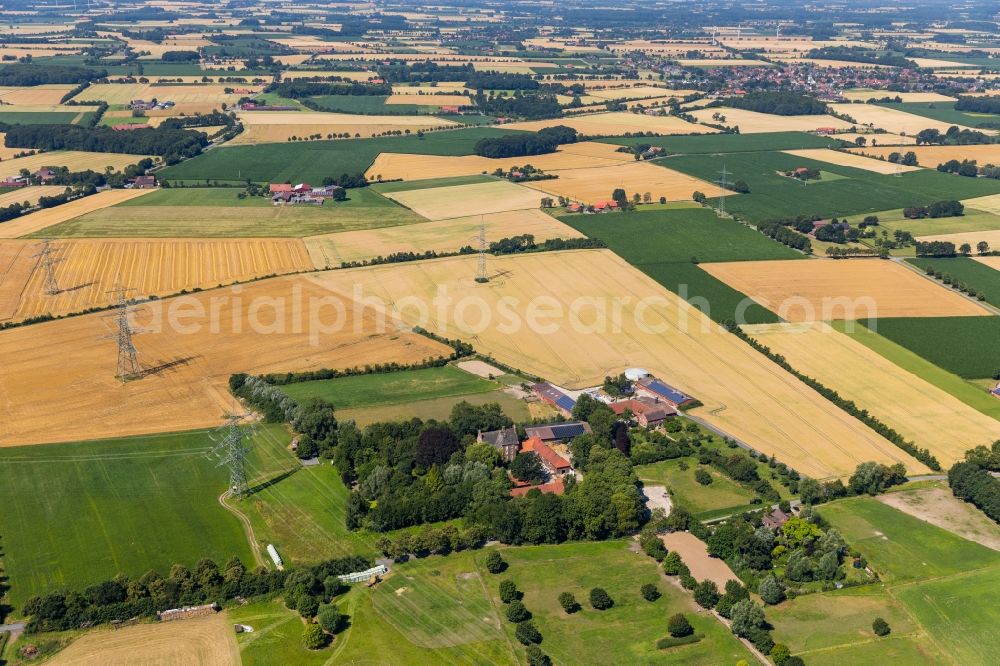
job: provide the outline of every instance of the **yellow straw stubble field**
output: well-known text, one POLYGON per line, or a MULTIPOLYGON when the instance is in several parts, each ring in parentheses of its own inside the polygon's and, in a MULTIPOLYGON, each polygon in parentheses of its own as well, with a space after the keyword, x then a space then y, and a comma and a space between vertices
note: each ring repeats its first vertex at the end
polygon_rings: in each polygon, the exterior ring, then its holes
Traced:
MULTIPOLYGON (((905 148, 905 152, 914 152, 918 159, 918 163, 925 167, 934 168, 939 164, 952 160, 976 160, 979 165, 1000 163, 1000 144, 981 144, 983 145, 945 146, 914 146, 905 148)), ((849 149, 855 153, 886 158, 893 152, 903 152, 898 148, 880 147, 866 147, 849 149)))
POLYGON ((829 115, 782 116, 726 107, 691 110, 692 115, 703 122, 720 123, 729 127, 738 126, 742 134, 788 131, 813 131, 820 128, 849 129, 851 124, 829 115), (726 117, 724 121, 713 120, 712 116, 717 113, 726 117))
MULTIPOLYGON (((914 135, 925 129, 932 128, 944 133, 952 124, 920 116, 896 109, 869 104, 841 104, 829 104, 832 110, 838 113, 848 115, 856 120, 859 124, 868 125, 898 134, 914 135)), ((985 130, 986 134, 995 134, 990 130, 985 130)), ((969 129, 960 125, 960 129, 969 129)))
POLYGON ((895 317, 985 316, 991 314, 974 301, 941 286, 917 272, 895 263, 876 259, 861 259, 846 261, 814 259, 801 261, 754 261, 701 264, 702 269, 775 312, 785 320, 793 322, 895 317))
POLYGON ((325 138, 329 134, 349 133, 353 138, 356 133, 365 138, 395 130, 415 132, 419 130, 455 126, 454 122, 433 116, 385 116, 312 112, 280 112, 256 111, 239 114, 246 129, 229 143, 233 145, 287 141, 292 136, 303 137, 319 134, 325 138))
POLYGON ((861 461, 902 462, 913 472, 927 472, 925 467, 836 407, 698 311, 605 249, 489 258, 487 268, 492 278, 488 284, 475 283, 477 258, 461 257, 330 272, 309 277, 345 295, 360 287, 365 298, 373 297, 400 308, 400 316, 408 325, 420 325, 440 335, 464 339, 500 361, 570 388, 593 386, 628 367, 641 366, 705 403, 696 413, 715 426, 815 478, 846 477, 861 461), (431 300, 445 295, 444 316, 431 300))
POLYGON ((652 131, 661 134, 669 135, 673 134, 714 133, 718 131, 712 128, 688 122, 675 116, 653 116, 628 112, 610 112, 596 114, 575 116, 571 118, 562 117, 550 120, 527 121, 509 124, 503 127, 510 129, 529 131, 537 131, 544 128, 559 125, 569 126, 585 135, 621 135, 627 133, 652 131))
POLYGON ((77 639, 48 662, 52 666, 134 666, 138 664, 156 664, 160 666, 238 666, 240 662, 239 651, 232 626, 223 614, 163 623, 140 624, 115 630, 104 628, 89 632, 77 639))
POLYGON ((905 166, 860 155, 823 148, 813 149, 785 150, 785 153, 809 159, 826 162, 832 164, 866 170, 881 174, 890 174, 920 170, 920 166, 905 166))
POLYGON ((566 170, 557 170, 549 172, 559 178, 523 183, 526 187, 589 204, 610 199, 615 188, 623 188, 630 199, 634 193, 651 195, 652 201, 658 201, 661 196, 671 200, 691 200, 695 191, 710 192, 716 188, 710 183, 664 167, 632 161, 606 166, 566 170))
POLYGON ((455 251, 465 246, 476 246, 481 223, 485 225, 487 238, 494 239, 530 234, 539 242, 553 238, 575 238, 583 236, 579 232, 537 209, 528 209, 449 219, 411 225, 335 233, 305 238, 305 245, 316 268, 337 267, 343 262, 360 261, 399 252, 419 253, 429 251, 446 252, 455 251))
POLYGON ((630 154, 617 152, 617 145, 586 142, 561 146, 557 152, 547 154, 512 158, 487 158, 474 155, 460 156, 447 156, 392 153, 380 153, 365 173, 370 180, 413 180, 461 176, 495 172, 498 168, 508 172, 514 166, 522 167, 528 164, 545 172, 564 169, 573 169, 615 164, 634 160, 630 154))
MULTIPOLYGON (((74 151, 53 151, 38 153, 28 156, 0 161, 0 177, 19 174, 21 169, 26 169, 32 173, 44 167, 66 167, 71 171, 80 171, 91 169, 102 173, 109 166, 116 170, 123 170, 127 165, 132 165, 148 157, 144 155, 74 151)), ((14 152, 22 152, 28 149, 19 148, 14 152)))
POLYGON ((855 402, 917 445, 928 449, 946 468, 962 457, 965 451, 980 444, 987 445, 1000 438, 1000 422, 970 407, 953 396, 896 365, 876 352, 824 323, 809 325, 787 324, 770 324, 744 327, 747 333, 786 358, 793 367, 836 391, 845 398, 855 402))
POLYGON ((492 182, 434 188, 429 188, 385 193, 386 197, 396 201, 429 220, 439 220, 517 210, 536 209, 540 207, 541 200, 545 195, 505 180, 492 182))
POLYGON ((254 239, 81 239, 52 241, 50 246, 56 261, 54 273, 61 292, 52 296, 44 292, 44 273, 34 255, 40 247, 39 242, 22 240, 0 241, 0 261, 7 256, 6 271, 0 277, 0 320, 20 320, 43 314, 66 314, 112 303, 112 295, 107 292, 119 284, 131 287, 135 296, 166 295, 197 288, 209 288, 266 275, 304 271, 314 267, 301 239, 254 239))
POLYGON ((46 228, 91 212, 115 205, 127 200, 139 197, 154 190, 117 189, 104 191, 57 206, 51 208, 40 210, 4 223, 0 227, 0 238, 7 239, 16 238, 40 231, 46 228))
POLYGON ((384 362, 412 363, 452 353, 451 348, 414 333, 379 327, 376 312, 301 276, 288 276, 261 282, 196 293, 136 306, 132 324, 141 332, 134 337, 144 375, 140 379, 122 383, 116 376, 116 345, 111 337, 116 321, 107 313, 98 313, 0 331, 0 411, 0 447, 64 441, 70 431, 80 440, 186 430, 215 426, 234 404, 226 383, 233 372, 263 373, 351 367, 384 362))

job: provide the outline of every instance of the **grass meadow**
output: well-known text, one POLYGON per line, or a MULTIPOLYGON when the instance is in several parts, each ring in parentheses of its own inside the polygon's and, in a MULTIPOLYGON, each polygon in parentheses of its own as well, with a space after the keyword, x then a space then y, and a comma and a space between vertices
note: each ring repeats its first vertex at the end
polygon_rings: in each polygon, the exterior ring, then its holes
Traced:
POLYGON ((497 383, 474 375, 451 365, 440 367, 428 368, 381 374, 364 375, 296 383, 281 386, 283 392, 300 402, 312 398, 321 398, 332 402, 337 410, 345 409, 399 404, 420 400, 491 392, 499 388, 497 383))
MULTIPOLYGON (((878 103, 878 106, 897 110, 942 122, 974 128, 1000 122, 1000 115, 958 111, 954 109, 955 102, 937 101, 939 102, 930 102, 878 103)), ((933 167, 937 165, 923 165, 933 167)))
POLYGON ((506 135, 509 131, 486 127, 472 127, 426 133, 422 139, 416 136, 386 137, 363 139, 280 143, 226 147, 210 150, 197 157, 165 169, 157 174, 160 180, 192 182, 244 182, 247 178, 259 182, 283 182, 287 181, 319 183, 326 177, 365 172, 380 152, 390 152, 441 155, 469 155, 478 139, 506 135))
MULTIPOLYGON (((688 300, 716 321, 735 318, 736 312, 747 297, 701 269, 695 262, 712 262, 775 259, 801 259, 805 255, 784 246, 745 226, 730 220, 719 218, 712 210, 702 208, 658 209, 609 216, 595 215, 561 215, 560 220, 588 236, 603 239, 609 248, 668 289, 688 300)), ((779 321, 775 314, 755 303, 746 308, 744 317, 747 323, 770 323, 779 321)))
MULTIPOLYGON (((77 589, 122 572, 136 577, 153 568, 165 573, 174 562, 192 566, 203 556, 221 561, 237 555, 248 565, 254 561, 239 521, 219 505, 218 498, 227 486, 227 475, 208 454, 213 444, 208 430, 120 439, 0 449, 0 507, 0 533, 3 537, 5 571, 14 583, 9 594, 12 605, 19 606, 29 597, 65 586, 77 589)), ((275 437, 288 437, 268 427, 263 433, 275 437)))
POLYGON ((0 123, 13 124, 72 124, 74 120, 81 115, 79 111, 12 111, 2 110, 0 113, 0 123))
MULTIPOLYGON (((996 230, 1000 228, 1000 216, 989 212, 976 210, 972 208, 966 207, 962 216, 939 218, 910 219, 903 217, 903 209, 888 210, 876 213, 880 227, 875 229, 879 234, 883 228, 891 233, 897 230, 909 231, 914 237, 934 235, 996 230)), ((849 221, 856 226, 861 221, 860 217, 849 221)))
MULTIPOLYGON (((719 171, 726 167, 730 183, 741 180, 749 184, 750 194, 727 198, 726 210, 752 221, 816 214, 822 218, 875 212, 915 205, 926 205, 942 199, 962 199, 1000 192, 1000 181, 966 178, 930 170, 913 171, 897 176, 876 174, 868 171, 821 162, 774 151, 762 151, 715 155, 681 155, 655 160, 656 164, 712 182, 719 180, 719 171), (822 170, 841 178, 804 183, 779 174, 799 167, 808 167, 822 170)), ((717 192, 704 192, 711 199, 717 192)))
POLYGON ((528 403, 500 389, 496 389, 487 392, 469 393, 397 403, 355 408, 339 409, 337 413, 338 419, 355 421, 360 427, 377 422, 407 420, 416 417, 426 420, 448 420, 454 406, 463 401, 475 405, 498 403, 505 414, 517 422, 526 421, 536 416, 555 417, 555 411, 540 403, 533 403, 530 412, 528 403))
POLYGON ((704 514, 725 513, 727 509, 732 509, 734 513, 747 508, 756 494, 746 489, 711 467, 698 465, 695 458, 684 458, 689 468, 683 471, 679 466, 681 459, 663 461, 636 467, 636 472, 643 483, 663 485, 669 489, 674 500, 690 510, 698 519, 705 519, 704 514), (708 472, 712 478, 712 484, 703 486, 695 481, 694 474, 697 469, 702 469, 708 472))
POLYGON ((982 379, 990 377, 1000 369, 1000 345, 994 343, 1000 339, 1000 317, 994 316, 977 317, 937 317, 881 318, 877 320, 861 320, 862 324, 888 339, 947 371, 966 379, 982 379))
POLYGON ((767 610, 768 619, 774 626, 774 640, 785 643, 810 665, 869 664, 992 664, 1000 647, 1000 638, 994 629, 1000 620, 1000 553, 908 515, 869 497, 857 497, 821 506, 817 511, 868 559, 869 565, 885 583, 810 595, 789 600, 767 610), (891 635, 881 638, 874 636, 870 626, 875 617, 883 617, 891 627, 891 635))
POLYGON ((934 269, 951 276, 954 282, 960 282, 964 283, 984 296, 987 302, 1000 308, 1000 271, 994 269, 969 257, 952 257, 950 258, 916 258, 906 260, 923 270, 934 269))

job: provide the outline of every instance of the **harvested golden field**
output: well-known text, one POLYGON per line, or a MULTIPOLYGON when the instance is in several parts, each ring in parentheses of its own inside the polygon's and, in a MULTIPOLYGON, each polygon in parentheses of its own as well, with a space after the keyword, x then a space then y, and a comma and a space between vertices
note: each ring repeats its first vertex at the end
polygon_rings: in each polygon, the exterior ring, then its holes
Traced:
POLYGON ((365 173, 370 180, 414 180, 472 175, 485 173, 492 174, 499 168, 506 172, 515 166, 531 165, 546 172, 558 170, 583 168, 617 164, 634 159, 628 154, 616 152, 617 146, 585 142, 586 144, 572 144, 561 147, 559 151, 548 154, 507 158, 487 158, 474 155, 460 156, 447 156, 389 153, 380 153, 365 173))
POLYGON ((824 148, 813 149, 786 150, 785 153, 813 160, 870 171, 881 174, 893 174, 899 172, 904 172, 920 170, 920 166, 905 166, 860 155, 824 148))
POLYGON ((172 666, 237 666, 241 663, 239 651, 232 626, 223 614, 161 623, 141 624, 114 630, 104 628, 88 632, 73 642, 49 661, 52 666, 172 666))
POLYGON ((847 129, 852 125, 833 116, 822 115, 782 116, 726 107, 718 107, 689 111, 692 115, 701 121, 719 123, 730 127, 738 126, 742 134, 787 131, 814 131, 819 128, 847 129), (726 117, 724 121, 715 121, 711 118, 716 112, 726 117))
POLYGON ((819 479, 849 475, 861 461, 903 462, 914 472, 927 469, 820 396, 687 303, 605 249, 488 257, 487 270, 493 279, 487 284, 476 284, 477 257, 468 256, 322 273, 313 278, 345 295, 360 287, 363 294, 397 305, 406 324, 421 325, 439 334, 472 342, 480 352, 571 389, 593 386, 628 367, 641 366, 705 404, 694 413, 731 435, 777 457, 803 473, 819 479), (430 302, 441 294, 447 297, 443 304, 430 302))
MULTIPOLYGON (((977 261, 994 269, 1000 271, 1000 257, 996 256, 986 256, 984 257, 976 257, 977 261)), ((998 233, 996 240, 997 246, 1000 246, 1000 233, 998 233)), ((993 247, 993 243, 991 243, 991 247, 993 247)))
POLYGON ((924 317, 989 315, 987 311, 976 303, 897 263, 875 259, 839 260, 816 259, 799 261, 748 261, 700 264, 702 269, 791 322, 842 320, 884 317, 924 317))
POLYGON ((468 96, 459 94, 448 95, 436 94, 416 94, 394 93, 386 99, 386 105, 402 104, 436 106, 467 106, 473 103, 468 96))
POLYGON ((233 93, 225 94, 225 88, 255 88, 249 84, 154 85, 147 83, 110 83, 91 85, 79 95, 82 100, 103 100, 112 105, 128 104, 133 100, 140 99, 148 101, 154 98, 160 101, 173 101, 179 105, 186 104, 206 104, 218 106, 222 102, 232 105, 245 95, 233 93))
POLYGON ((93 195, 81 198, 59 206, 37 211, 21 217, 0 224, 0 237, 5 239, 16 238, 37 232, 54 225, 146 194, 155 190, 133 190, 117 189, 97 193, 93 195))
POLYGON ((59 105, 63 96, 76 86, 72 84, 45 84, 31 87, 0 87, 0 101, 5 105, 59 105))
POLYGON ((5 247, 29 244, 32 251, 20 253, 19 259, 13 263, 11 276, 0 279, 0 302, 10 303, 14 311, 6 315, 0 310, 0 319, 20 320, 43 314, 65 314, 110 304, 113 299, 109 291, 119 284, 130 286, 140 296, 173 294, 183 290, 202 289, 272 274, 281 274, 310 270, 313 266, 301 239, 255 239, 81 239, 52 241, 51 246, 59 262, 54 268, 56 280, 62 292, 48 296, 43 289, 44 274, 31 256, 41 247, 36 241, 0 241, 0 257, 14 253, 5 247))
POLYGON ((1000 438, 1000 422, 976 410, 945 391, 896 365, 878 353, 824 323, 809 325, 787 324, 769 324, 743 327, 747 333, 786 358, 793 367, 839 393, 896 430, 907 439, 929 450, 945 468, 963 457, 965 451, 980 444, 987 445, 1000 438))
MULTIPOLYGON (((914 146, 906 148, 906 152, 913 151, 917 156, 918 164, 929 168, 933 168, 950 160, 976 160, 979 165, 992 164, 1000 164, 1000 144, 980 144, 982 145, 948 146, 914 146)), ((872 156, 879 156, 887 158, 892 152, 901 152, 898 148, 868 146, 870 147, 851 148, 851 152, 872 156)))
POLYGON ((631 132, 645 132, 650 131, 667 135, 671 134, 716 133, 714 129, 685 121, 675 116, 650 116, 625 112, 609 112, 604 113, 546 120, 520 122, 504 125, 508 129, 534 131, 558 125, 570 126, 585 135, 620 135, 631 132))
POLYGON ((589 204, 610 199, 615 188, 623 188, 630 198, 635 193, 650 193, 653 201, 658 201, 661 196, 671 200, 691 200, 695 191, 711 192, 717 189, 713 184, 670 169, 633 160, 608 166, 567 170, 557 170, 548 172, 559 178, 523 183, 527 187, 558 196, 564 196, 576 201, 589 204))
POLYGON ((908 59, 913 61, 918 67, 930 69, 966 69, 966 76, 979 70, 978 68, 962 62, 930 58, 912 57, 908 59))
MULTIPOLYGON (((919 236, 917 240, 926 241, 942 241, 955 243, 956 248, 967 242, 975 252, 977 244, 982 241, 988 242, 991 249, 1000 249, 1000 229, 991 230, 974 232, 966 232, 947 234, 937 234, 933 235, 919 236)), ((977 259, 990 261, 994 257, 977 257, 977 259)))
POLYGON ((962 202, 967 208, 1000 215, 1000 194, 996 194, 962 200, 962 202))
POLYGON ((0 193, 0 207, 6 207, 16 203, 22 203, 27 201, 33 205, 37 203, 40 197, 45 196, 51 196, 65 192, 66 186, 28 186, 0 193))
POLYGON ((194 429, 219 425, 222 414, 233 408, 234 401, 226 386, 232 372, 260 373, 348 367, 379 362, 411 363, 451 353, 451 349, 420 335, 395 330, 390 324, 382 331, 374 311, 328 291, 321 285, 302 276, 289 276, 157 301, 135 307, 134 326, 144 332, 134 337, 144 377, 122 384, 116 377, 116 342, 106 337, 114 331, 115 320, 105 312, 0 331, 0 407, 6 417, 0 423, 0 446, 65 441, 68 433, 80 440, 194 429))
POLYGON ((677 552, 695 577, 699 580, 712 580, 720 590, 724 590, 727 580, 740 580, 723 559, 709 556, 706 544, 691 533, 683 531, 677 531, 659 536, 669 552, 677 552))
POLYGON ((316 268, 337 267, 343 262, 360 261, 399 252, 452 252, 468 245, 476 247, 481 224, 485 224, 487 242, 524 234, 532 234, 537 242, 553 238, 578 238, 582 234, 538 209, 528 209, 457 218, 397 227, 335 233, 305 238, 305 245, 316 268))
MULTIPOLYGON (((0 164, 0 177, 10 175, 18 175, 21 169, 26 169, 32 173, 44 167, 66 167, 71 171, 81 171, 89 169, 102 172, 109 166, 118 171, 123 170, 126 166, 135 164, 148 156, 128 154, 76 151, 50 151, 13 159, 4 159, 0 164)), ((22 148, 15 151, 20 152, 28 150, 22 148)))
MULTIPOLYGON (((889 108, 870 104, 829 104, 830 108, 838 113, 845 114, 855 119, 858 124, 883 129, 892 133, 911 135, 915 135, 924 129, 932 128, 944 133, 953 124, 935 120, 893 108, 889 108)), ((995 134, 993 130, 985 130, 986 134, 995 134)), ((965 126, 958 126, 962 129, 972 129, 965 126)))
POLYGON ((918 102, 955 102, 956 98, 944 95, 934 92, 899 92, 883 90, 867 89, 856 89, 842 92, 843 97, 853 102, 858 101, 865 102, 870 99, 882 99, 886 97, 894 98, 899 97, 903 103, 918 102))
POLYGON ((19 241, 14 240, 0 242, 0 321, 9 320, 15 316, 24 287, 34 271, 37 261, 33 256, 39 248, 36 244, 29 241, 19 241))
POLYGON ((454 126, 454 122, 432 116, 385 116, 345 114, 314 112, 278 112, 258 111, 239 114, 246 129, 229 144, 245 144, 275 142, 285 142, 292 136, 305 137, 315 134, 323 135, 346 133, 353 135, 358 134, 365 138, 396 130, 414 132, 418 130, 454 126))
POLYGON ((518 210, 539 208, 544 195, 533 190, 504 180, 500 181, 474 184, 393 192, 384 195, 430 220, 438 220, 518 210))

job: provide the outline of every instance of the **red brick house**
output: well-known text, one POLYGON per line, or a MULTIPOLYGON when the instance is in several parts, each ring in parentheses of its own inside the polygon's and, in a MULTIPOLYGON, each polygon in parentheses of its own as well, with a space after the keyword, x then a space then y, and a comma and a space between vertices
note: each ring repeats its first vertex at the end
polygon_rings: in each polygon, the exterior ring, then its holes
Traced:
POLYGON ((538 437, 531 437, 521 444, 521 452, 533 452, 541 459, 542 467, 553 477, 561 477, 572 473, 572 467, 569 461, 558 454, 538 437))

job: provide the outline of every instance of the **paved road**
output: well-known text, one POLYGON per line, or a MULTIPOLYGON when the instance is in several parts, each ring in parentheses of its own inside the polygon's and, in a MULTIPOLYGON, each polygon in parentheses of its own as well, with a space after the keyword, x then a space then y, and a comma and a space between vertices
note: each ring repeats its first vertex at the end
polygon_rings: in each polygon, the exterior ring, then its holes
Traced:
POLYGON ((0 624, 0 632, 6 631, 10 632, 10 637, 9 644, 15 643, 24 630, 25 626, 25 622, 18 622, 20 623, 4 624, 0 624))

